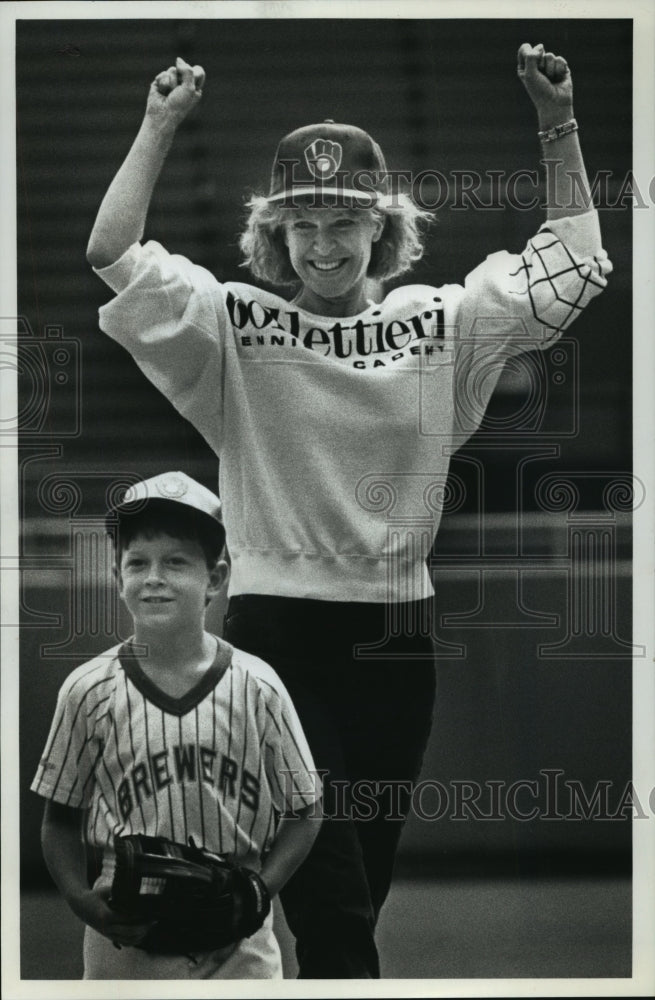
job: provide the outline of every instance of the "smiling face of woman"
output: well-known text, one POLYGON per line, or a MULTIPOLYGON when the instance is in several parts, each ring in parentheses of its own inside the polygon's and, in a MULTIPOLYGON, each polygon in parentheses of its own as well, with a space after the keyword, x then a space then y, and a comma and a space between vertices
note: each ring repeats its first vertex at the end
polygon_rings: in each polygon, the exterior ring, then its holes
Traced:
POLYGON ((300 307, 317 314, 339 316, 353 315, 363 311, 367 304, 366 291, 367 273, 373 244, 382 234, 383 222, 369 210, 344 207, 304 207, 292 209, 284 224, 284 236, 292 265, 303 286, 295 301, 300 307))

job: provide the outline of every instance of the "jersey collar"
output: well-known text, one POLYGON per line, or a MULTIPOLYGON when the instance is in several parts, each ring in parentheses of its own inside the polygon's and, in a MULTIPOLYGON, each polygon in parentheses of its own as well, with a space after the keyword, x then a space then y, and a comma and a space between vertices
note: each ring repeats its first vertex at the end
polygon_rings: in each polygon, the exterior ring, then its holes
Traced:
POLYGON ((217 637, 217 652, 213 662, 198 682, 179 698, 169 695, 160 689, 143 670, 135 653, 132 638, 124 643, 119 650, 119 661, 127 677, 145 698, 157 707, 170 714, 182 716, 196 707, 219 683, 232 662, 233 648, 230 644, 217 637))

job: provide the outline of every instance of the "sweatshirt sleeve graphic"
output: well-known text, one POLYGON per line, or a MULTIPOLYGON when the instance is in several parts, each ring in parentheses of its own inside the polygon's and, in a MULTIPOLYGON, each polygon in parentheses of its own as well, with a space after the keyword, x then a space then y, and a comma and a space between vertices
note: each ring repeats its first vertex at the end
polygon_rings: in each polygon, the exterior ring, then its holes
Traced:
POLYGON ((467 276, 457 315, 455 358, 455 435, 460 445, 479 425, 506 361, 525 351, 546 349, 555 343, 587 306, 606 286, 612 266, 601 246, 596 213, 546 222, 529 242, 521 255, 502 251, 491 255, 467 276))

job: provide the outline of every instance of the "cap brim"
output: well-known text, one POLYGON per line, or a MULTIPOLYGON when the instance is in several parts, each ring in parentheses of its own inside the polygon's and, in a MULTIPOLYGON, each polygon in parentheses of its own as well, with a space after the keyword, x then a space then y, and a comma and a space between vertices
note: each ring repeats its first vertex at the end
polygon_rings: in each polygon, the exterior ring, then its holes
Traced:
POLYGON ((372 190, 363 191, 352 188, 339 188, 304 186, 287 190, 267 197, 267 203, 280 204, 284 207, 295 207, 298 201, 313 200, 316 205, 323 206, 327 204, 337 202, 356 203, 364 207, 371 207, 378 203, 381 196, 379 192, 372 190))
POLYGON ((149 507, 179 511, 180 507, 184 508, 205 525, 208 530, 214 531, 216 537, 225 540, 225 529, 223 523, 207 512, 191 504, 169 499, 156 497, 148 497, 117 505, 105 514, 105 529, 108 534, 112 535, 124 517, 129 517, 139 514, 149 507))

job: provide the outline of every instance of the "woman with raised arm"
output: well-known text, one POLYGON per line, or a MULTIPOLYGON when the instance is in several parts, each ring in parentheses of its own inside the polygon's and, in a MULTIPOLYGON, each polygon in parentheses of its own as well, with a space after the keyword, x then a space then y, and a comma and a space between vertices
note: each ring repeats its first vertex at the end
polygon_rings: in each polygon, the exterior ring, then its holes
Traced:
POLYGON ((100 312, 100 328, 128 349, 144 373, 204 436, 218 456, 231 571, 225 638, 274 665, 293 699, 324 784, 324 823, 308 858, 282 894, 288 924, 296 938, 300 978, 374 978, 380 975, 374 927, 390 886, 396 850, 430 731, 435 690, 431 619, 434 591, 426 562, 438 527, 450 455, 478 428, 505 359, 523 351, 548 348, 604 286, 610 269, 586 181, 573 111, 571 75, 564 59, 525 43, 518 52, 518 74, 536 108, 545 157, 560 164, 545 222, 521 254, 493 253, 458 286, 403 285, 376 302, 368 296, 371 285, 407 272, 422 253, 422 224, 427 214, 392 188, 378 143, 359 128, 330 121, 302 127, 282 139, 276 152, 268 194, 253 198, 240 246, 254 278, 280 287, 280 294, 247 283, 225 282, 143 237, 151 193, 179 124, 200 99, 205 73, 179 60, 152 82, 143 126, 101 205, 87 257, 116 295, 100 312))

